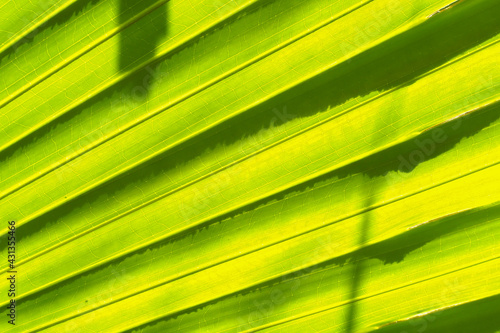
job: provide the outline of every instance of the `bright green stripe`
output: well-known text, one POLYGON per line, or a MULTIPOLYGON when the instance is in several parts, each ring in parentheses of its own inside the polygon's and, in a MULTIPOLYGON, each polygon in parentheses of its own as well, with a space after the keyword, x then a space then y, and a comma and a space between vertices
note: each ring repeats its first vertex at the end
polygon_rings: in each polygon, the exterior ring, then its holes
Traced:
MULTIPOLYGON (((133 138, 136 147, 128 147, 123 153, 129 156, 135 156, 133 161, 127 158, 128 162, 124 165, 132 166, 148 156, 152 152, 159 153, 151 148, 145 151, 143 147, 151 147, 160 143, 164 150, 180 140, 186 140, 185 135, 189 133, 193 129, 183 127, 183 122, 175 123, 175 118, 179 116, 174 112, 170 112, 152 122, 148 122, 127 133, 126 137, 121 136, 98 148, 93 152, 94 160, 99 163, 100 168, 92 168, 92 172, 87 173, 88 177, 84 179, 76 178, 72 178, 73 184, 77 184, 82 181, 85 185, 109 177, 125 166, 121 165, 110 170, 99 178, 102 168, 106 163, 102 160, 105 155, 117 157, 114 147, 110 155, 104 152, 106 147, 110 147, 116 141, 124 142, 133 138), (161 142, 162 138, 158 136, 150 136, 151 131, 157 131, 163 127, 167 131, 176 131, 175 126, 178 126, 180 131, 177 135, 172 137, 167 141, 161 142), (147 140, 137 144, 137 137, 143 137, 147 140), (151 128, 154 123, 155 127, 151 128), (136 155, 139 151, 140 155, 136 155)), ((89 156, 86 157, 87 162, 84 164, 77 160, 58 170, 49 177, 45 177, 43 181, 39 181, 8 198, 9 202, 13 203, 16 207, 15 211, 24 204, 15 201, 22 196, 21 200, 29 200, 29 208, 23 209, 23 215, 27 215, 28 209, 33 210, 43 207, 50 201, 54 201, 54 205, 59 204, 52 195, 50 200, 47 196, 37 196, 37 198, 30 197, 27 193, 33 193, 33 186, 41 186, 45 188, 54 188, 51 186, 46 186, 51 182, 56 181, 58 185, 68 186, 69 184, 64 182, 66 176, 75 172, 79 173, 80 177, 84 174, 76 170, 75 167, 88 169, 89 165, 89 156)), ((197 104, 206 105, 203 98, 196 98, 192 102, 197 104)), ((183 104, 175 108, 182 113, 183 104)), ((72 193, 75 195, 83 190, 81 186, 80 189, 72 193)), ((197 112, 192 112, 190 116, 197 117, 197 112)), ((115 160, 111 165, 115 166, 119 162, 115 160)), ((204 125, 204 123, 196 125, 199 127, 204 125)), ((247 75, 253 72, 246 71, 247 75)), ((218 117, 215 113, 211 116, 218 117)), ((64 200, 59 200, 59 203, 64 202, 64 200)), ((75 188, 72 184, 69 188, 75 188)), ((225 109, 220 112, 227 112, 225 109)), ((191 132, 190 136, 195 135, 191 132)), ((205 94, 209 94, 208 90, 205 94)))
POLYGON ((62 0, 33 1, 25 0, 5 1, 0 7, 0 44, 1 42, 0 54, 16 43, 22 41, 27 41, 31 39, 30 33, 32 34, 42 27, 48 20, 58 14, 77 0, 66 1, 62 0))
MULTIPOLYGON (((306 234, 300 238, 330 239, 345 234, 347 240, 355 242, 357 238, 348 239, 349 232, 356 229, 359 221, 366 215, 374 214, 386 220, 388 226, 394 227, 394 222, 387 218, 387 211, 397 215, 397 207, 408 207, 422 198, 433 201, 432 197, 439 197, 450 191, 450 185, 418 194, 416 199, 408 195, 422 190, 423 180, 431 181, 430 174, 439 179, 446 179, 446 175, 460 176, 460 170, 470 170, 473 166, 489 162, 487 152, 491 152, 491 144, 498 133, 498 124, 481 132, 447 153, 418 166, 414 173, 397 175, 390 173, 383 179, 374 178, 368 182, 366 174, 383 173, 386 166, 380 166, 380 171, 373 170, 373 161, 367 161, 360 167, 368 169, 341 180, 334 174, 330 178, 299 194, 294 191, 283 200, 276 202, 272 200, 269 204, 194 234, 186 236, 172 243, 158 246, 139 255, 130 256, 118 266, 106 265, 82 280, 78 279, 53 291, 69 295, 75 299, 86 297, 91 301, 83 310, 95 305, 116 300, 133 291, 153 285, 203 267, 207 267, 249 252, 321 226, 338 221, 339 223, 313 233, 321 236, 313 237, 306 234), (127 278, 112 280, 118 294, 102 293, 103 275, 127 271, 127 278), (341 220, 350 215, 362 212, 367 202, 374 206, 386 205, 372 213, 363 214, 346 221, 341 220), (148 271, 148 281, 137 283, 144 271, 145 264, 148 271), (81 294, 77 287, 83 283, 88 287, 79 298, 73 293, 81 294), (351 188, 352 195, 345 198, 342 188, 351 188), (394 201, 403 195, 409 198, 399 203, 394 201), (231 252, 236 246, 241 253, 231 252), (282 229, 287 225, 294 225, 294 228, 282 229), (376 189, 372 194, 366 188, 376 189), (279 220, 275 211, 280 211, 279 220), (221 244, 218 239, 227 239, 221 244), (457 156, 465 157, 457 160, 457 156), (428 194, 437 191, 434 195, 428 194)), ((82 251, 77 257, 89 257, 90 253, 86 254, 85 244, 92 241, 97 247, 95 235, 90 234, 86 238, 64 246, 44 258, 40 258, 29 264, 30 268, 39 267, 38 273, 28 275, 33 283, 51 280, 51 265, 61 265, 62 254, 82 251)), ((444 146, 452 147, 464 134, 455 136, 455 122, 442 129, 449 140, 444 146)), ((405 150, 410 153, 419 147, 420 142, 427 142, 434 134, 430 132, 429 137, 419 138, 418 142, 410 144, 405 150)), ((413 219, 433 220, 434 215, 419 215, 428 209, 422 205, 422 212, 410 212, 413 219)), ((449 208, 444 205, 427 214, 445 214, 449 208)), ((52 291, 42 296, 41 302, 50 302, 55 295, 52 291)), ((481 117, 474 116, 466 121, 471 125, 475 122, 482 123, 481 117)), ((459 210, 464 208, 461 203, 468 201, 466 197, 462 201, 454 203, 459 210)), ((395 164, 401 163, 398 157, 392 157, 395 164)), ((392 161, 384 155, 380 161, 392 161)), ((286 243, 275 247, 290 248, 286 243)), ((70 309, 64 308, 57 315, 65 313, 70 309)), ((301 240, 292 241, 295 244, 301 244, 301 240)), ((477 201, 486 200, 479 195, 477 201)), ((64 266, 73 264, 65 260, 64 266)), ((429 183, 426 188, 438 185, 429 183)), ((144 211, 144 217, 152 212, 144 211)), ((319 242, 312 240, 313 246, 319 242)), ((96 237, 105 241, 105 237, 96 237)), ((103 242, 100 252, 105 247, 103 242)), ((118 238, 123 239, 126 233, 118 238)), ((387 233, 379 232, 387 237, 387 233)))
MULTIPOLYGON (((448 100, 435 95, 434 84, 440 87, 444 83, 438 79, 465 68, 473 68, 479 73, 487 69, 490 73, 488 61, 496 61, 490 57, 482 63, 478 59, 483 58, 483 53, 478 53, 421 80, 412 85, 398 90, 317 128, 230 168, 212 179, 208 178, 192 186, 175 193, 168 197, 171 225, 180 229, 215 215, 220 201, 230 210, 240 207, 257 193, 259 197, 265 197, 279 190, 279 186, 285 188, 293 186, 293 180, 298 178, 299 182, 316 176, 308 170, 297 168, 291 175, 289 170, 302 159, 317 164, 312 169, 327 171, 352 162, 385 147, 410 138, 416 133, 462 113, 477 106, 467 104, 475 99, 482 100, 495 91, 490 89, 477 91, 469 88, 482 85, 481 76, 475 80, 460 80, 464 87, 453 86, 455 94, 464 93, 463 100, 457 98, 451 105, 448 100), (413 109, 404 110, 404 119, 407 123, 399 122, 401 135, 391 125, 391 131, 374 146, 367 144, 363 129, 375 126, 386 117, 387 125, 395 116, 391 105, 410 98, 416 101, 426 100, 427 108, 422 110, 418 104, 414 104, 413 109), (217 190, 236 191, 231 200, 219 198, 204 198, 205 189, 213 188, 213 179, 219 184, 217 190), (264 176, 266 167, 271 169, 266 174, 275 180, 271 183, 266 183, 266 178, 262 177, 259 181, 265 185, 259 189, 256 183, 250 183, 240 176, 246 174, 248 170, 255 170, 255 173, 264 176), (321 147, 329 151, 331 147, 338 147, 336 151, 328 153, 336 159, 327 159, 324 150, 306 152, 307 148, 296 143, 302 140, 311 143, 317 141, 322 142, 321 147), (214 202, 212 210, 205 210, 201 216, 197 214, 194 204, 201 199, 204 206, 210 206, 214 202), (331 134, 345 132, 359 135, 351 140, 331 134), (422 86, 427 90, 427 95, 415 95, 411 91, 418 91, 422 86), (283 177, 275 179, 275 175, 281 167, 283 177), (285 156, 279 160, 268 160, 270 156, 285 156), (430 122, 423 126, 419 125, 425 122, 423 116, 427 116, 430 122), (443 110, 442 117, 432 119, 441 113, 434 110, 443 110), (246 190, 241 194, 236 192, 246 185, 246 190), (182 208, 178 206, 178 201, 186 203, 182 208), (228 182, 227 179, 234 179, 238 184, 228 182), (363 120, 358 121, 359 115, 363 115, 363 120), (453 109, 465 105, 465 109, 453 109)), ((61 223, 57 239, 62 239, 80 230, 84 230, 92 225, 78 217, 81 212, 75 211, 71 214, 78 219, 71 218, 61 223), (71 220, 72 231, 63 226, 71 220)), ((159 189, 154 181, 149 185, 142 184, 134 199, 129 190, 122 192, 126 196, 121 199, 114 190, 115 202, 125 201, 124 209, 137 199, 144 199, 144 193, 150 192, 156 197, 159 189)), ((93 214, 98 214, 100 208, 103 220, 97 220, 96 223, 109 220, 108 202, 100 200, 101 204, 91 198, 93 214)), ((29 208, 35 208, 36 200, 29 201, 28 191, 20 191, 4 201, 13 203, 12 198, 26 201, 24 212, 29 208)), ((130 140, 147 135, 152 130, 145 125, 143 134, 131 135, 130 140)), ((104 158, 114 158, 118 156, 102 153, 96 156, 104 158)), ((44 189, 57 189, 50 183, 42 183, 44 189)), ((161 175, 167 181, 173 178, 174 173, 161 175)), ((134 149, 139 150, 143 147, 136 143, 126 151, 134 149)), ((30 189, 42 200, 47 201, 47 197, 30 189)), ((90 203, 83 201, 80 208, 85 211, 90 203)), ((496 52, 495 47, 483 50, 486 54, 496 52)), ((49 178, 60 186, 62 177, 58 179, 49 178)), ((165 205, 164 201, 155 203, 153 207, 165 205)), ((22 205, 15 203, 12 212, 22 205)), ((72 164, 86 169, 86 165, 72 164)), ((202 166, 204 161, 194 161, 202 166)), ((46 248, 48 244, 44 243, 40 248, 46 248)), ((442 91, 443 96, 447 96, 448 92, 442 91)), ((49 211, 50 206, 41 212, 49 211)), ((53 221, 50 215, 45 218, 53 221)), ((147 140, 156 140, 150 136, 147 140)), ((75 174, 82 174, 74 169, 75 174)), ((2 209, 9 209, 6 204, 2 209)), ((412 104, 411 99, 406 102, 412 104)), ((379 136, 375 133, 374 139, 379 136)), ((157 232, 164 229, 160 227, 157 232)))
MULTIPOLYGON (((74 319, 75 324, 85 323, 85 327, 91 327, 99 321, 103 322, 117 311, 123 311, 126 319, 128 312, 134 313, 135 318, 118 323, 108 322, 102 329, 123 329, 158 319, 170 314, 189 309, 233 293, 238 293, 247 288, 251 288, 262 282, 277 278, 287 272, 292 273, 334 257, 351 252, 360 247, 358 237, 368 218, 372 222, 365 243, 367 245, 398 235, 397 229, 403 231, 428 220, 433 220, 443 214, 438 211, 455 211, 459 208, 473 207, 475 201, 482 201, 483 197, 475 200, 482 191, 488 191, 487 187, 491 185, 491 176, 499 172, 500 167, 496 167, 442 187, 424 195, 412 197, 407 201, 369 212, 368 216, 358 216, 341 224, 337 224, 314 233, 301 236, 279 246, 271 247, 211 268, 140 294, 74 319), (444 207, 436 206, 417 208, 419 202, 433 201, 452 191, 459 191, 463 194, 465 188, 469 189, 473 183, 476 188, 460 198, 452 198, 443 202, 444 207), (318 241, 336 239, 335 249, 328 247, 318 249, 318 241), (396 219, 407 226, 399 224, 393 231, 383 230, 383 224, 393 227, 396 219), (402 219, 401 208, 414 207, 408 216, 402 219)), ((481 257, 475 261, 488 259, 487 255, 481 257)), ((489 249, 491 255, 497 256, 493 249, 489 249)), ((55 329, 64 329, 65 323, 55 329)))
MULTIPOLYGON (((53 22, 53 26, 46 26, 45 30, 35 36, 32 43, 22 45, 4 58, 0 66, 0 70, 4 74, 0 82, 0 109, 58 71, 132 24, 159 7, 166 2, 166 0, 142 2, 124 9, 119 9, 118 0, 115 1, 101 1, 94 5, 82 3, 58 16, 58 22, 53 22), (94 29, 89 31, 88 26, 94 29)), ((128 38, 124 32, 120 36, 124 38, 128 38)), ((4 111, 4 116, 9 117, 8 113, 4 111)))
MULTIPOLYGON (((495 253, 495 235, 498 235, 499 217, 499 207, 495 206, 487 209, 469 212, 446 218, 433 224, 414 229, 399 236, 341 257, 272 282, 243 294, 229 298, 209 306, 202 311, 182 315, 177 318, 166 321, 161 321, 144 329, 144 332, 165 331, 172 332, 195 331, 230 332, 251 331, 303 316, 316 310, 336 307, 345 314, 352 305, 349 302, 354 293, 360 299, 369 297, 383 299, 388 303, 378 309, 382 310, 388 306, 399 304, 400 299, 387 299, 390 290, 414 283, 421 288, 426 279, 451 271, 455 268, 464 267, 495 253), (358 284, 353 291, 353 274, 358 271, 358 284), (471 236, 475 242, 470 242, 471 236)), ((464 288, 454 279, 445 280, 436 301, 464 288)), ((336 252, 338 237, 320 239, 317 244, 318 249, 325 247, 336 252)), ((367 322, 371 313, 380 315, 377 310, 364 308, 356 313, 367 322)), ((330 323, 335 330, 346 330, 346 318, 330 323)))

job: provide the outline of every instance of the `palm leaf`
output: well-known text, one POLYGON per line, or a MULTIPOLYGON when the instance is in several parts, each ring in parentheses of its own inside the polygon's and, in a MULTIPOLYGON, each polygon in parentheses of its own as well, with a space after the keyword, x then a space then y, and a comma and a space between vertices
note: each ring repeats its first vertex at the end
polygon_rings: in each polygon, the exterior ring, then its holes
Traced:
MULTIPOLYGON (((239 332, 268 331, 395 332, 500 330, 494 309, 500 302, 498 243, 500 227, 500 133, 499 3, 493 0, 470 1, 328 0, 186 0, 131 1, 127 0, 55 1, 42 5, 23 0, 3 4, 0 34, 0 120, 0 212, 5 220, 16 220, 17 324, 0 323, 3 332, 71 331, 118 332, 239 332)), ((2 228, 2 273, 7 274, 7 223, 2 228)), ((11 298, 4 292, 0 297, 4 319, 11 298)), ((1 290, 9 290, 9 280, 0 281, 1 290)))

